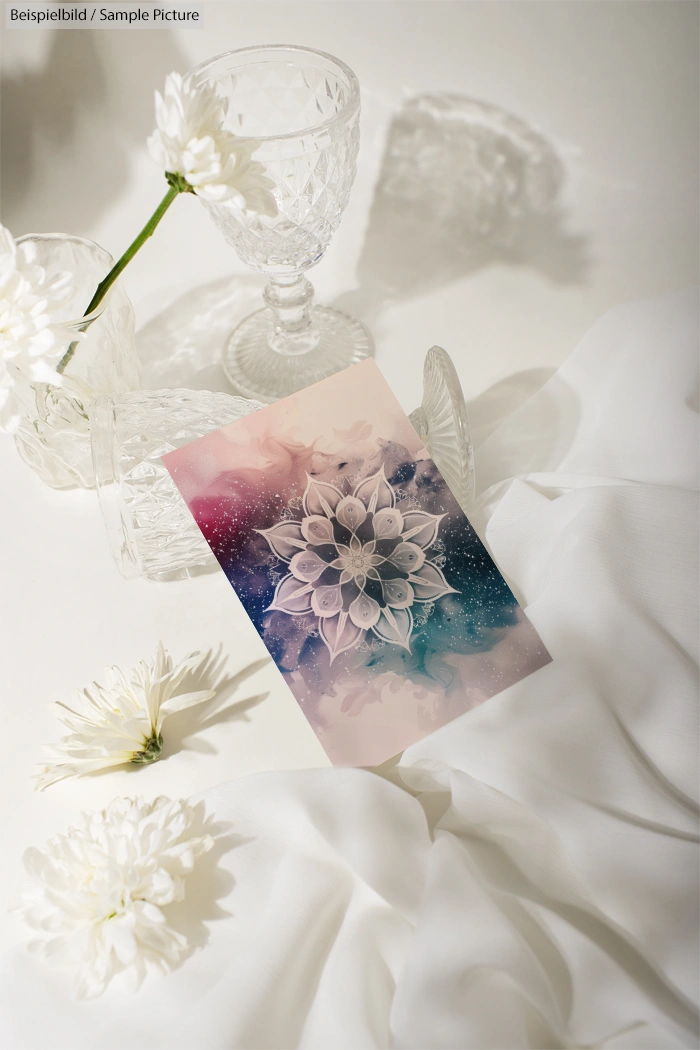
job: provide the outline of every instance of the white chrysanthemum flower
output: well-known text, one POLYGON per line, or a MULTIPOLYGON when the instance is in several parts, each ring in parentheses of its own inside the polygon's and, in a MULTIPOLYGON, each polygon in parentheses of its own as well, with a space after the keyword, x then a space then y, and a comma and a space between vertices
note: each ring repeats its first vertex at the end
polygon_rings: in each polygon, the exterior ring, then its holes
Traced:
POLYGON ((169 926, 163 907, 184 897, 186 876, 192 872, 196 858, 214 846, 212 836, 202 833, 202 813, 185 802, 159 797, 152 802, 130 798, 117 798, 102 812, 82 813, 78 824, 45 844, 44 849, 27 849, 23 858, 30 877, 21 889, 18 907, 28 925, 43 935, 31 945, 51 960, 75 967, 77 995, 84 999, 99 995, 113 977, 122 972, 134 991, 150 969, 166 973, 180 960, 188 945, 185 937, 169 926))
POLYGON ((159 759, 163 745, 162 726, 168 715, 212 698, 217 694, 211 689, 178 693, 178 689, 186 675, 196 673, 208 658, 208 654, 195 653, 176 667, 160 642, 155 658, 149 663, 142 661, 126 674, 117 666, 105 668, 106 685, 95 683, 79 692, 75 706, 71 707, 60 702, 56 704, 58 718, 71 732, 58 743, 46 746, 45 750, 54 761, 46 765, 35 778, 37 790, 42 790, 61 779, 128 763, 147 764, 159 759))
POLYGON ((195 85, 192 80, 184 80, 178 73, 171 73, 166 79, 164 95, 156 91, 156 118, 157 128, 147 142, 152 158, 169 174, 181 176, 195 194, 212 203, 231 201, 243 209, 273 216, 277 214, 277 205, 271 191, 275 184, 265 174, 263 165, 251 159, 257 144, 255 140, 243 139, 224 129, 223 123, 229 101, 219 95, 214 84, 195 85))
POLYGON ((73 291, 73 277, 67 272, 61 272, 49 279, 45 270, 34 262, 35 246, 30 243, 17 246, 9 230, 0 225, 0 431, 16 431, 20 419, 16 396, 17 383, 23 376, 31 382, 61 384, 61 376, 54 370, 71 336, 56 321, 55 310, 69 298, 73 291))

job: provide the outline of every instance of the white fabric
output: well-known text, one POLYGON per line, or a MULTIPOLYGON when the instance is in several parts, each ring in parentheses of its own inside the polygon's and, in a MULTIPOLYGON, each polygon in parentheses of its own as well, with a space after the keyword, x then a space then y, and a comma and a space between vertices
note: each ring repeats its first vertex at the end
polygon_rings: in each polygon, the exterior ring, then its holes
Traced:
POLYGON ((71 1004, 65 979, 18 949, 5 958, 6 1018, 4 1044, 8 1047, 123 1048, 433 1048, 608 1047, 650 1050, 697 1046, 697 587, 696 540, 697 306, 686 296, 620 308, 599 322, 551 381, 477 450, 480 496, 474 518, 554 658, 555 662, 416 745, 381 773, 350 769, 256 774, 203 793, 208 808, 229 831, 217 851, 203 859, 177 919, 192 938, 196 950, 172 976, 150 981, 133 999, 114 986, 96 1003, 71 1004), (41 1009, 27 1010, 27 985, 41 1009))

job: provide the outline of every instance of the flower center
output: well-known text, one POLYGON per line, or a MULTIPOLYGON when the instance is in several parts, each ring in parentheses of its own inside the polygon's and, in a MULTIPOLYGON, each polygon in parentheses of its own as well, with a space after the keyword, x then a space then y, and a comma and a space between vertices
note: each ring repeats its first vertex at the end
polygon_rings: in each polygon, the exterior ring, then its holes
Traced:
POLYGON ((350 558, 352 567, 358 569, 358 570, 364 568, 367 560, 365 556, 364 551, 358 552, 352 552, 350 558))
POLYGON ((372 550, 365 546, 358 550, 351 550, 345 558, 346 567, 356 576, 367 575, 369 570, 372 566, 372 550))
POLYGON ((147 764, 157 760, 161 754, 163 743, 163 739, 162 734, 152 735, 146 742, 143 750, 134 752, 130 762, 137 764, 147 764))

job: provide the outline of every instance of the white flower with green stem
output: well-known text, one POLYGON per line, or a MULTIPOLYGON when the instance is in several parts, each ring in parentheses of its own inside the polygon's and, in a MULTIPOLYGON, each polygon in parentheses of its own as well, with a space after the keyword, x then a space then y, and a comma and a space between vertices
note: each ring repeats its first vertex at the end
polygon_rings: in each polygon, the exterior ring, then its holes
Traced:
MULTIPOLYGON (((256 140, 238 137, 223 127, 229 101, 222 97, 214 84, 195 84, 193 80, 172 72, 166 79, 164 94, 156 93, 156 129, 147 142, 154 160, 164 169, 169 189, 142 230, 98 286, 83 316, 91 314, 101 302, 111 286, 155 229, 176 197, 183 193, 192 193, 209 202, 230 201, 241 210, 273 216, 277 214, 277 204, 271 191, 274 184, 265 174, 264 166, 251 159, 258 145, 256 140)), ((57 371, 62 374, 76 351, 77 343, 73 341, 57 366, 57 371)))
POLYGON ((44 747, 50 760, 35 777, 37 791, 41 790, 63 779, 126 764, 146 765, 158 760, 163 748, 163 723, 169 715, 213 698, 217 694, 213 689, 183 690, 183 682, 200 674, 209 656, 197 652, 176 666, 160 642, 155 657, 151 662, 142 661, 127 673, 115 666, 105 668, 105 684, 95 683, 79 692, 73 706, 60 702, 56 704, 57 717, 70 732, 59 742, 44 747))

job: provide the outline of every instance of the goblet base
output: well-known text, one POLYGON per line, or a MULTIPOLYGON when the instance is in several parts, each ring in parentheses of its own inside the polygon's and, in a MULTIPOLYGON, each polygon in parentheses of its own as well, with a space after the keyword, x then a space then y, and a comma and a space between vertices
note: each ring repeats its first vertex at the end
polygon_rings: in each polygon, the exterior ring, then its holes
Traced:
POLYGON ((237 392, 250 399, 270 403, 290 395, 373 355, 374 345, 371 335, 361 323, 341 311, 326 306, 314 306, 311 311, 313 340, 306 334, 300 335, 296 352, 293 338, 288 349, 282 352, 273 348, 270 341, 275 339, 274 313, 268 307, 250 315, 234 330, 225 347, 222 361, 225 374, 237 392))

